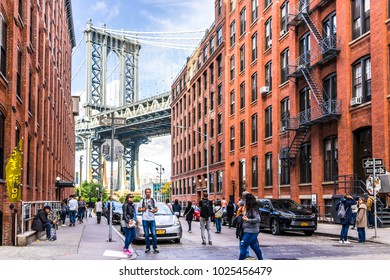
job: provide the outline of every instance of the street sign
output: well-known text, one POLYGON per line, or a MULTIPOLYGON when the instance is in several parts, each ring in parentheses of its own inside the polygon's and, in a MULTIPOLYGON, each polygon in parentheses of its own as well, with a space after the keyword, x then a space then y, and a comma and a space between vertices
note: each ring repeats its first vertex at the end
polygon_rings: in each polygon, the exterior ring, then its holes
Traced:
MULTIPOLYGON (((378 175, 386 174, 386 170, 385 166, 375 166, 375 174, 378 175)), ((365 168, 365 173, 368 175, 374 174, 374 168, 372 167, 368 168, 365 168)))
MULTIPOLYGON (((106 140, 101 146, 101 153, 105 158, 107 161, 111 161, 111 142, 110 140, 106 140)), ((115 139, 114 142, 114 159, 115 161, 122 157, 124 153, 124 148, 123 144, 121 144, 119 140, 115 139)))
POLYGON ((375 166, 380 166, 383 165, 383 159, 377 158, 373 159, 363 159, 363 168, 367 168, 372 167, 374 166, 374 159, 375 161, 375 166))
MULTIPOLYGON (((110 126, 112 121, 111 117, 107 116, 103 116, 105 117, 101 117, 99 121, 100 121, 100 125, 110 126)), ((126 123, 126 118, 115 117, 114 120, 114 125, 125 125, 126 123)))

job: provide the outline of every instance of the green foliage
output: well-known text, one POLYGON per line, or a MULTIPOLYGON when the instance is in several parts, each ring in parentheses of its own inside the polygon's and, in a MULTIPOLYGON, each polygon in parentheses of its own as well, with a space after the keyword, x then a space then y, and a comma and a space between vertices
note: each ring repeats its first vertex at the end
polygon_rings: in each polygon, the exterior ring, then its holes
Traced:
MULTIPOLYGON (((101 185, 97 183, 84 181, 81 187, 81 195, 87 202, 90 199, 95 202, 96 202, 97 199, 99 194, 103 201, 104 201, 108 199, 107 189, 101 185)), ((75 193, 79 195, 80 195, 80 191, 79 188, 75 188, 75 193)))

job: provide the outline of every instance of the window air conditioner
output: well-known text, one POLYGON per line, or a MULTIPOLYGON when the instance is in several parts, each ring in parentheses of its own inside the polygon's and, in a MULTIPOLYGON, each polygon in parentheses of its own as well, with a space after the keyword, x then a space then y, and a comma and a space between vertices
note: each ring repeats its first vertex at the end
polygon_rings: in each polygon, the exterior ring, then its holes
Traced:
POLYGON ((268 43, 268 47, 271 47, 272 45, 272 40, 269 40, 268 43))
POLYGON ((269 86, 264 86, 260 88, 260 93, 263 95, 265 95, 269 93, 269 86))
POLYGON ((360 97, 353 97, 350 102, 350 105, 353 106, 357 105, 362 104, 362 98, 360 97))

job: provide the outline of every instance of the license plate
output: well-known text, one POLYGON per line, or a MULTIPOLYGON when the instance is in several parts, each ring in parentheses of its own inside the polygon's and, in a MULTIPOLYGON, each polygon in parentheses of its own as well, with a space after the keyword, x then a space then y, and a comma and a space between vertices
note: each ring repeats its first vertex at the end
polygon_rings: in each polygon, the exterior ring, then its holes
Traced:
POLYGON ((303 226, 307 226, 310 225, 306 222, 303 222, 299 225, 303 226))
POLYGON ((157 231, 156 229, 156 234, 159 235, 161 234, 165 234, 165 229, 158 229, 157 231))

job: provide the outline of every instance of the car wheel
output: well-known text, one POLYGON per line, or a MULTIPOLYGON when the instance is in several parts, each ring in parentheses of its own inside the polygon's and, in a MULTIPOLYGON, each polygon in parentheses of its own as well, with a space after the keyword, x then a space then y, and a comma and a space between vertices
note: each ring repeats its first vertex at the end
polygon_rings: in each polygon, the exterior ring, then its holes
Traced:
POLYGON ((314 233, 314 231, 304 231, 304 234, 307 236, 312 236, 314 233))
POLYGON ((180 238, 174 240, 176 244, 177 243, 180 243, 180 238))
POLYGON ((274 235, 279 235, 280 233, 280 226, 278 221, 276 220, 278 219, 273 219, 271 222, 271 233, 274 235))

